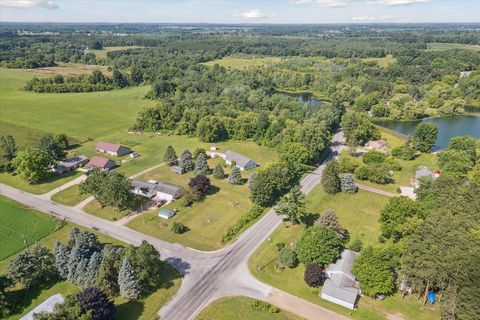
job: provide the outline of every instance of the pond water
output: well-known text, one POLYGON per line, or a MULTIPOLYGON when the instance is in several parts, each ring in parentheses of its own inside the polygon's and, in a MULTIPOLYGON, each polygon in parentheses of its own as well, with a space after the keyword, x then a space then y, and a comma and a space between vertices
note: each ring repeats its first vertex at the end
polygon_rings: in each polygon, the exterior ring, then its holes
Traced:
POLYGON ((402 121, 398 122, 390 121, 385 121, 377 122, 377 124, 406 135, 412 134, 417 124, 424 122, 432 123, 438 126, 439 130, 437 144, 434 148, 434 150, 442 149, 448 146, 448 142, 452 137, 462 135, 470 135, 480 140, 480 114, 476 114, 474 115, 461 115, 436 118, 427 118, 422 120, 410 121, 402 121))
POLYGON ((312 93, 307 92, 295 93, 280 92, 276 92, 276 93, 285 97, 292 97, 303 103, 305 103, 310 106, 317 107, 322 105, 326 102, 325 101, 315 98, 312 93))

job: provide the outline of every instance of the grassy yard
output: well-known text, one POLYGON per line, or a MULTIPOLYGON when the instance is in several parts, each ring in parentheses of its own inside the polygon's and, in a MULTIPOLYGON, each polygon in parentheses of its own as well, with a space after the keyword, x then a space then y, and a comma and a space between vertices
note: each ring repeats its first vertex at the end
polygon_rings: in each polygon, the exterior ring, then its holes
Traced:
POLYGON ((26 207, 6 197, 0 196, 0 261, 24 249, 29 245, 50 234, 54 231, 56 223, 55 219, 37 211, 26 207))
MULTIPOLYGON (((211 190, 204 200, 194 203, 190 209, 179 206, 178 201, 168 204, 167 208, 175 208, 179 210, 176 216, 168 220, 157 217, 158 210, 149 210, 129 223, 128 226, 133 229, 170 242, 177 242, 187 246, 202 250, 214 250, 223 247, 222 236, 225 230, 236 222, 251 206, 247 185, 233 185, 228 183, 227 179, 217 180, 210 176, 212 186, 211 190), (182 234, 175 234, 170 230, 173 222, 180 222, 187 226, 190 230, 182 234)), ((183 187, 187 190, 189 180, 195 175, 191 173, 180 175, 171 172, 169 167, 163 166, 146 174, 138 179, 147 180, 152 179, 172 183, 183 187)), ((208 164, 213 168, 218 159, 211 159, 208 164)), ((242 173, 242 177, 246 178, 248 174, 242 173)))
POLYGON ((52 196, 52 200, 61 204, 63 204, 69 206, 74 206, 89 197, 87 196, 89 195, 82 195, 80 194, 79 185, 73 185, 57 193, 52 196))
POLYGON ((100 204, 97 200, 94 200, 90 202, 84 207, 84 211, 100 218, 112 221, 118 220, 125 216, 131 212, 132 211, 127 209, 119 211, 118 211, 114 208, 110 206, 105 206, 102 208, 100 204))
POLYGON ((216 63, 217 64, 228 69, 239 69, 237 70, 243 69, 268 66, 267 65, 281 62, 283 58, 277 57, 255 57, 253 56, 251 57, 243 55, 241 56, 233 56, 225 57, 221 59, 210 61, 203 64, 213 67, 216 63))
POLYGON ((30 184, 24 180, 17 176, 6 173, 0 173, 0 183, 4 183, 11 186, 33 194, 43 194, 48 192, 72 180, 82 174, 79 172, 75 171, 60 175, 53 173, 49 173, 46 179, 39 183, 35 184, 30 184))
MULTIPOLYGON (((276 267, 277 263, 277 252, 275 246, 279 241, 288 245, 293 244, 301 236, 302 226, 293 226, 285 222, 256 250, 249 260, 249 269, 258 279, 278 288, 344 315, 349 316, 349 310, 317 297, 320 289, 307 287, 303 279, 305 267, 301 265, 293 269, 286 269, 280 272, 276 267)), ((317 186, 307 198, 307 208, 310 213, 320 213, 329 208, 335 210, 341 223, 350 233, 351 241, 359 237, 365 245, 376 244, 379 233, 378 218, 380 211, 389 199, 375 194, 362 191, 354 195, 344 194, 330 195, 325 193, 317 186)), ((416 320, 439 319, 438 309, 423 305, 413 297, 402 299, 398 294, 381 301, 377 301, 366 297, 361 298, 358 310, 352 312, 351 319, 406 319, 416 320)))
POLYGON ((254 299, 243 297, 230 297, 228 298, 223 298, 215 301, 199 314, 196 320, 225 320, 223 319, 235 320, 301 320, 302 318, 284 311, 280 311, 277 313, 270 313, 270 312, 253 309, 254 299))

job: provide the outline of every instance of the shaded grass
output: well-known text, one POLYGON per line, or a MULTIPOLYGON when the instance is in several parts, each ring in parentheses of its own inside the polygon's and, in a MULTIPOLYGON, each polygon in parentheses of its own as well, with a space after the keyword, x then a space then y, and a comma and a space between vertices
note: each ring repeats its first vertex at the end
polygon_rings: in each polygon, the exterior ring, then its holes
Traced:
POLYGON ((49 172, 47 178, 41 182, 37 184, 30 184, 16 175, 12 175, 7 173, 0 173, 0 183, 4 183, 13 187, 30 193, 37 194, 43 194, 48 192, 68 182, 81 175, 81 173, 76 171, 72 171, 61 175, 51 172, 49 172))
POLYGON ((55 219, 48 216, 40 212, 26 207, 6 197, 0 196, 0 261, 24 249, 35 242, 53 232, 55 228, 56 223, 55 219))
POLYGON ((280 311, 277 313, 272 313, 265 311, 256 310, 252 307, 255 300, 250 298, 242 297, 229 297, 227 298, 222 298, 215 301, 211 304, 199 314, 196 320, 222 320, 226 319, 233 320, 300 320, 303 319, 286 311, 280 311))
MULTIPOLYGON (((249 198, 249 191, 247 185, 231 185, 227 179, 217 180, 210 175, 212 189, 202 201, 194 203, 190 208, 181 207, 178 201, 174 201, 165 207, 178 210, 177 214, 168 220, 158 217, 158 209, 150 210, 130 222, 128 227, 149 235, 171 242, 175 242, 201 250, 214 250, 223 247, 222 236, 228 227, 234 224, 242 215, 247 213, 252 204, 249 198), (170 230, 173 222, 180 222, 187 226, 190 230, 182 234, 175 234, 170 230)), ((181 175, 171 172, 169 167, 163 166, 138 178, 144 180, 152 179, 178 185, 187 190, 189 180, 195 176, 192 172, 181 175)), ((220 159, 210 159, 209 166, 213 168, 220 159)), ((242 177, 246 178, 247 174, 242 172, 242 177)), ((225 168, 226 175, 230 169, 225 168)))
POLYGON ((69 187, 57 193, 52 196, 52 200, 61 204, 63 204, 69 206, 74 206, 89 197, 87 196, 90 196, 85 194, 81 195, 80 192, 79 186, 78 184, 69 187))

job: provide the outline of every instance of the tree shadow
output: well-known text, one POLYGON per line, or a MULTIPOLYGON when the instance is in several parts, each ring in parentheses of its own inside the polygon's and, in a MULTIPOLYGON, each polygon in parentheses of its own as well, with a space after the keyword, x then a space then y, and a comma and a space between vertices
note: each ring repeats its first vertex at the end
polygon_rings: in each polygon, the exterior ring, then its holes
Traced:
POLYGON ((12 315, 22 312, 24 308, 31 305, 33 300, 37 299, 43 291, 50 288, 62 280, 58 279, 52 279, 41 284, 30 288, 22 288, 11 292, 13 305, 12 310, 12 315))
POLYGON ((56 181, 62 179, 74 176, 78 174, 76 171, 70 171, 68 172, 63 174, 59 174, 51 172, 49 172, 47 176, 36 184, 42 184, 51 183, 56 181))
POLYGON ((166 263, 162 266, 164 268, 165 272, 166 280, 171 281, 189 273, 190 265, 189 263, 177 257, 170 257, 165 260, 166 263))
POLYGON ((139 319, 145 308, 144 307, 144 303, 140 301, 128 301, 124 303, 119 305, 116 305, 116 314, 115 319, 139 319))
POLYGON ((208 195, 213 195, 219 192, 220 190, 220 188, 214 185, 211 185, 209 191, 205 194, 208 195))
POLYGON ((310 226, 314 225, 315 221, 320 217, 320 214, 318 213, 308 213, 303 217, 302 221, 306 226, 310 226))

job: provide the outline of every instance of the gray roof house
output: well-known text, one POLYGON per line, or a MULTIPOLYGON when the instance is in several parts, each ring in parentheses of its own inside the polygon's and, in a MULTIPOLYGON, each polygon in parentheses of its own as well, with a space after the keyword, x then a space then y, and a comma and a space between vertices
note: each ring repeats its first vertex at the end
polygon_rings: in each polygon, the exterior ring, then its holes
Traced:
POLYGON ((132 192, 139 195, 150 198, 154 197, 156 194, 156 190, 157 184, 145 181, 133 179, 131 181, 132 188, 132 192))
POLYGON ((159 200, 164 200, 171 201, 176 199, 182 195, 183 191, 182 187, 167 183, 163 182, 147 181, 132 179, 131 181, 132 189, 132 193, 140 195, 149 198, 156 198, 159 200))
POLYGON ((230 150, 228 150, 224 153, 223 157, 228 165, 231 165, 232 162, 235 162, 236 166, 240 168, 241 171, 243 171, 251 169, 256 167, 257 166, 256 161, 248 158, 240 154, 230 150))
POLYGON ((327 268, 326 273, 328 278, 324 283, 321 293, 322 298, 350 309, 354 309, 357 303, 360 292, 359 285, 351 271, 353 266, 353 262, 359 253, 349 250, 344 250, 338 260, 327 268))
POLYGON ((183 188, 182 187, 167 183, 163 182, 158 182, 155 189, 157 198, 168 200, 170 201, 176 199, 181 196, 183 192, 183 188))
POLYGON ((54 165, 52 169, 54 172, 62 174, 67 172, 72 171, 82 166, 88 162, 88 158, 87 157, 83 155, 78 155, 80 156, 77 156, 60 161, 55 165, 54 165))
POLYGON ((439 178, 437 177, 439 176, 438 171, 434 172, 430 170, 426 167, 425 166, 421 166, 416 170, 415 175, 415 187, 419 187, 421 182, 420 181, 421 178, 425 178, 425 177, 433 179, 439 178))

